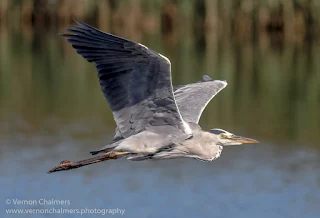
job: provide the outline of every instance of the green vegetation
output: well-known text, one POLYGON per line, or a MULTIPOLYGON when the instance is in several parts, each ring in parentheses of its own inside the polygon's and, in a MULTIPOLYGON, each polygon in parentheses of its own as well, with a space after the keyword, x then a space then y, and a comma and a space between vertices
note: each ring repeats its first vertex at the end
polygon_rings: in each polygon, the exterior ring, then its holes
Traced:
POLYGON ((14 131, 55 131, 53 124, 87 124, 90 131, 99 133, 112 132, 114 127, 112 115, 100 91, 94 67, 82 59, 64 39, 57 35, 66 26, 73 23, 72 18, 83 20, 103 30, 138 41, 169 57, 172 63, 173 79, 175 84, 182 84, 199 80, 202 74, 207 74, 214 78, 228 80, 229 86, 215 98, 205 111, 201 123, 206 128, 218 126, 240 134, 249 133, 259 139, 277 142, 307 141, 311 145, 319 146, 320 116, 320 45, 318 40, 320 7, 318 1, 299 0, 295 1, 285 0, 248 0, 166 1, 162 0, 82 1, 76 0, 56 1, 26 0, 22 1, 0 0, 0 134, 10 134, 14 131))

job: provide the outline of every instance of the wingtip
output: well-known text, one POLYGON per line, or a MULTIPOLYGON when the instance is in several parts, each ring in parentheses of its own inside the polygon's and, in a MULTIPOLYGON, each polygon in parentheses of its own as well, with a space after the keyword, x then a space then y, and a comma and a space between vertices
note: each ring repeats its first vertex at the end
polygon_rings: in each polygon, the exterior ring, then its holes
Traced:
POLYGON ((75 19, 73 19, 76 24, 81 27, 84 28, 88 26, 87 24, 81 21, 74 18, 75 19))
POLYGON ((73 18, 74 22, 78 24, 79 25, 83 24, 82 23, 81 21, 75 18, 73 18))
POLYGON ((88 29, 86 28, 92 29, 99 30, 97 29, 96 28, 89 25, 79 20, 75 19, 74 20, 78 26, 80 26, 82 28, 88 29))
MULTIPOLYGON (((67 34, 72 32, 72 28, 80 28, 77 26, 72 25, 68 26, 69 27, 63 29, 64 32, 58 33, 57 35, 61 36, 65 36, 67 34)), ((81 26, 80 23, 82 22, 76 19, 73 19, 75 23, 76 22, 79 26, 81 26)))
POLYGON ((219 83, 222 88, 225 88, 228 84, 226 80, 214 80, 219 83))
POLYGON ((220 81, 223 82, 225 88, 228 84, 226 80, 225 80, 220 81))

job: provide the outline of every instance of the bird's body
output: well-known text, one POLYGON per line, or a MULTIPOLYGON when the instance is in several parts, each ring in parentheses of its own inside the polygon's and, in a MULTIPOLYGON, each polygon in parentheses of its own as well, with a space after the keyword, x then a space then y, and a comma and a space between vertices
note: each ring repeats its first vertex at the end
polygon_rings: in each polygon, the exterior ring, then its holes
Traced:
POLYGON ((121 141, 119 145, 112 150, 115 151, 128 151, 131 153, 125 157, 130 160, 157 159, 180 158, 184 157, 198 159, 206 161, 211 161, 219 157, 223 146, 214 144, 215 138, 216 136, 206 131, 202 131, 199 125, 193 123, 189 123, 192 131, 192 135, 179 134, 178 130, 165 127, 161 130, 157 128, 139 133, 121 141), (138 146, 132 146, 133 144, 138 146))
POLYGON ((64 170, 75 168, 109 159, 115 159, 122 157, 133 160, 180 158, 184 157, 197 159, 205 161, 211 161, 219 157, 224 146, 246 143, 258 143, 255 140, 237 136, 220 129, 214 129, 207 131, 202 130, 198 123, 204 109, 211 99, 227 85, 226 81, 213 80, 208 76, 203 76, 203 80, 186 85, 172 86, 171 77, 171 64, 169 59, 143 45, 101 31, 79 21, 76 21, 79 26, 72 26, 66 29, 71 34, 63 34, 77 51, 81 55, 89 62, 94 62, 98 72, 101 89, 112 111, 117 125, 115 137, 110 143, 100 149, 90 152, 94 155, 103 154, 96 157, 76 162, 64 161, 49 172, 64 170))
POLYGON ((222 150, 222 146, 214 143, 215 136, 205 131, 199 131, 197 130, 193 132, 193 137, 185 140, 180 143, 174 145, 171 152, 168 155, 168 152, 159 152, 155 154, 152 158, 156 159, 175 158, 180 158, 184 157, 188 158, 192 158, 205 161, 212 161, 220 156, 222 150))

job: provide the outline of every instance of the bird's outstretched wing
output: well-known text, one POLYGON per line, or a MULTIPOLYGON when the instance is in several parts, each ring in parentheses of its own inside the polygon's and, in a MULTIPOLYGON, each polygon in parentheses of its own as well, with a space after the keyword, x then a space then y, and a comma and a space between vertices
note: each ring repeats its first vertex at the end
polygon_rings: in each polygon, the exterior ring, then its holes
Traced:
POLYGON ((100 82, 101 89, 111 108, 117 125, 118 134, 125 138, 138 133, 150 126, 163 126, 168 125, 173 126, 190 135, 190 129, 187 123, 183 121, 175 102, 171 80, 171 66, 170 62, 167 58, 143 45, 103 32, 80 21, 75 22, 80 26, 71 26, 66 29, 67 33, 63 34, 76 50, 81 55, 89 62, 94 62, 97 69, 100 82))
POLYGON ((198 82, 190 84, 179 86, 175 86, 174 90, 175 99, 182 117, 186 122, 198 123, 200 119, 201 115, 203 111, 206 106, 215 95, 219 93, 222 89, 226 87, 227 83, 226 81, 212 80, 209 76, 205 75, 203 77, 203 81, 198 82))

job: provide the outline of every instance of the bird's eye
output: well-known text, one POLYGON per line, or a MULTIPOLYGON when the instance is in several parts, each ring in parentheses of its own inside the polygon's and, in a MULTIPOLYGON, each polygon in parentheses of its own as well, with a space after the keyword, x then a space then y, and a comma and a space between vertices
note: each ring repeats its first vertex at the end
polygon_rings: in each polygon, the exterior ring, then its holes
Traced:
POLYGON ((222 133, 221 135, 220 133, 220 137, 223 139, 226 139, 227 137, 227 135, 226 135, 222 133))

